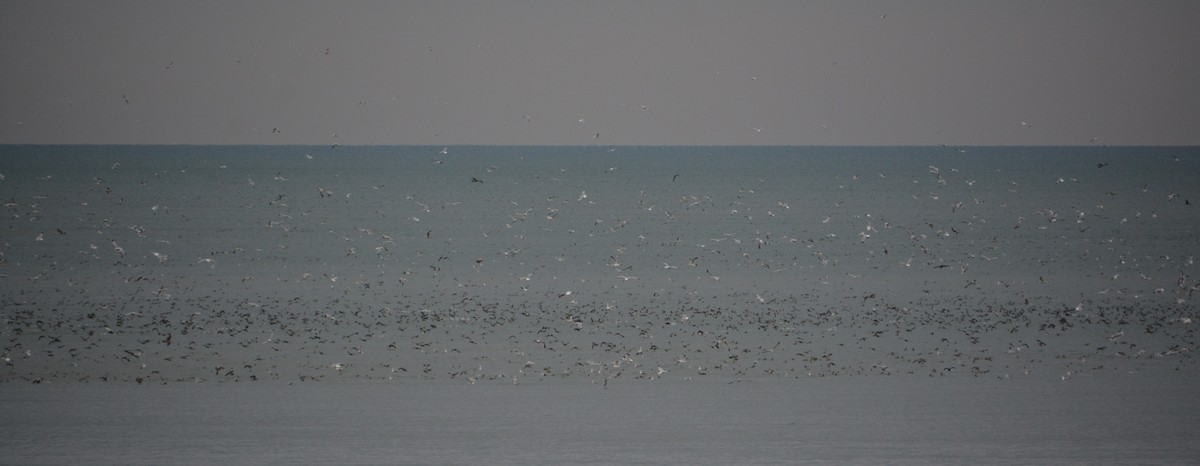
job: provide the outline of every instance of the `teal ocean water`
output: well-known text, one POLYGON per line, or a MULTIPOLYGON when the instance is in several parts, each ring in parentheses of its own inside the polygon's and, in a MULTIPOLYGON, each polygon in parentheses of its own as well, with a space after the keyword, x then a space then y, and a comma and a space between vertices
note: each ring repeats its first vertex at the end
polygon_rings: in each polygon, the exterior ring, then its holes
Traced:
POLYGON ((0 146, 0 200, 5 201, 0 250, 0 380, 6 441, 0 457, 15 463, 123 462, 131 451, 152 451, 141 463, 195 462, 214 454, 234 461, 357 456, 367 463, 390 463, 407 450, 417 462, 526 462, 535 458, 604 462, 601 452, 630 443, 646 456, 614 457, 616 462, 792 462, 805 456, 836 462, 1072 462, 1117 458, 1174 464, 1196 458, 1185 439, 1195 434, 1196 326, 1200 270, 1200 147, 978 147, 0 146), (337 420, 319 429, 302 416, 264 426, 249 404, 337 420), (505 449, 488 438, 519 440, 522 431, 565 448, 505 449), (463 451, 452 431, 512 455, 504 461, 463 451), (312 403, 366 416, 382 428, 365 435, 352 417, 304 409, 312 403), (114 442, 111 432, 157 425, 142 441, 114 442), (390 396, 413 397, 405 411, 374 410, 390 396), (245 439, 222 451, 219 425, 245 439), (807 393, 838 409, 803 409, 807 393), (412 411, 434 434, 407 423, 412 411), (622 399, 657 400, 632 410, 622 399), (341 442, 323 449, 324 434, 341 442), (1027 436, 1030 421, 1046 428, 1027 436))

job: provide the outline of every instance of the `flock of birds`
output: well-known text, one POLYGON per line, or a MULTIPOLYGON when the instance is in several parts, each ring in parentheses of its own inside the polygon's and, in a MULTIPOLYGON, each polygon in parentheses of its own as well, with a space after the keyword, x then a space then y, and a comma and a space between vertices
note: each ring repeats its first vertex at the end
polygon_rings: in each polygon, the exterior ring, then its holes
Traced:
POLYGON ((1176 157, 1109 157, 1099 165, 1080 156, 1046 156, 1045 166, 1017 167, 1004 157, 972 158, 956 153, 904 159, 779 156, 759 167, 762 157, 661 155, 659 164, 608 152, 583 156, 559 156, 554 148, 528 149, 529 154, 463 154, 444 148, 359 149, 313 155, 105 155, 68 167, 53 158, 6 154, 0 165, 5 231, 0 257, 0 382, 134 382, 138 383, 420 379, 519 384, 554 379, 603 384, 642 379, 752 381, 757 378, 881 375, 1072 378, 1089 373, 1195 370, 1198 233, 1196 160, 1176 157))

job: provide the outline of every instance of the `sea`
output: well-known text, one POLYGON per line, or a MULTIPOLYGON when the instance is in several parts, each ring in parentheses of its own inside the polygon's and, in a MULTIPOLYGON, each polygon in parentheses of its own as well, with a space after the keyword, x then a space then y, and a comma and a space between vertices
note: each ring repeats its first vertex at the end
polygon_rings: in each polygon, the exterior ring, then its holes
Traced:
POLYGON ((0 145, 0 319, 0 464, 463 464, 581 463, 586 464, 1187 464, 1200 462, 1196 303, 1200 296, 1200 147, 418 146, 233 146, 0 145))

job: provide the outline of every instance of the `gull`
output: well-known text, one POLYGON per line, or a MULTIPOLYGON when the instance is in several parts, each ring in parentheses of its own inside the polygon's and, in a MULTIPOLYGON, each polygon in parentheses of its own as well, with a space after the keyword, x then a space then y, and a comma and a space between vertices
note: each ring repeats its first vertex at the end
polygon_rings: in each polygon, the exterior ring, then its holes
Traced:
POLYGON ((618 275, 618 278, 620 278, 624 280, 624 281, 635 280, 637 279, 637 277, 631 276, 618 275))
POLYGON ((586 191, 581 191, 581 192, 577 199, 577 202, 579 202, 587 198, 588 197, 586 191))
POLYGON ((668 263, 664 262, 663 263, 664 266, 663 269, 676 269, 679 267, 670 265, 668 263))

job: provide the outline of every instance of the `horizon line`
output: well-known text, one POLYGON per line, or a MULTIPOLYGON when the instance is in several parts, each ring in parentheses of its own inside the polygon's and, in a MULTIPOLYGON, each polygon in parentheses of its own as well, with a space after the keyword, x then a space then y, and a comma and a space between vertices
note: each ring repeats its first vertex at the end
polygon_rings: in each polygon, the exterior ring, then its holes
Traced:
POLYGON ((0 147, 23 146, 210 146, 237 146, 310 147, 328 147, 333 150, 339 147, 353 148, 358 147, 591 147, 602 148, 625 147, 743 147, 782 148, 791 147, 868 148, 934 147, 979 148, 1006 148, 1010 147, 1031 148, 1055 147, 1068 148, 1141 148, 1148 147, 1165 148, 1169 147, 1188 148, 1200 148, 1200 143, 1196 144, 947 144, 943 143, 935 144, 607 144, 603 145, 595 144, 477 144, 473 143, 457 144, 415 144, 393 143, 366 144, 288 143, 57 143, 0 143, 0 147))

